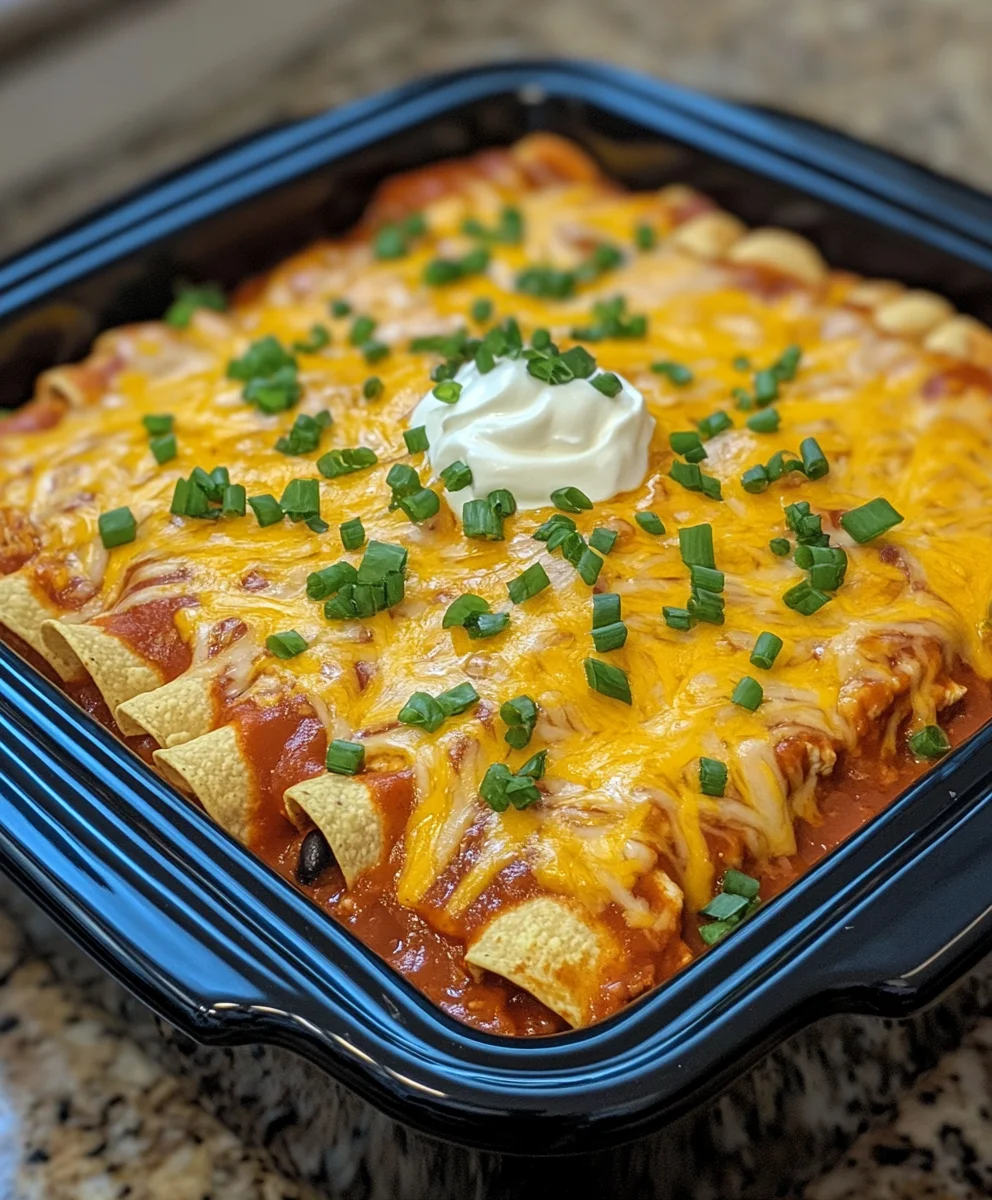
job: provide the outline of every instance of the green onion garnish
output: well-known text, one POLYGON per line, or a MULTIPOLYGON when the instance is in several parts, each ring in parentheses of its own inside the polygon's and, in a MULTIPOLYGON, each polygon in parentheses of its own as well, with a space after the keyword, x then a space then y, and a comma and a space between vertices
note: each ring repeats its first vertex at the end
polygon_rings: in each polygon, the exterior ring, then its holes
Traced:
POLYGON ((806 580, 785 592, 783 600, 787 607, 807 616, 814 613, 832 599, 829 595, 815 588, 806 580))
POLYGON ((374 451, 364 446, 351 449, 340 449, 330 451, 317 460, 316 465, 321 474, 328 478, 335 478, 362 470, 375 464, 378 460, 374 451))
POLYGON ((356 550, 364 543, 366 535, 361 518, 356 517, 340 524, 339 531, 342 544, 345 550, 356 550))
POLYGON ((331 425, 332 419, 329 411, 323 410, 315 416, 298 414, 288 434, 280 437, 275 444, 275 449, 284 454, 292 456, 299 456, 318 449, 321 437, 325 429, 331 425))
POLYGON ((722 892, 752 900, 757 897, 760 887, 759 880, 731 867, 726 872, 721 887, 722 892))
POLYGON ((766 631, 761 633, 757 639, 749 659, 751 664, 767 670, 771 669, 777 656, 783 647, 783 640, 776 635, 766 631))
MULTIPOLYGON (((505 763, 493 763, 488 768, 480 785, 479 794, 494 812, 504 812, 511 804, 517 809, 525 808, 541 799, 541 792, 535 785, 533 778, 520 772, 513 774, 505 763)), ((539 756, 535 756, 527 765, 536 760, 539 756)), ((543 758, 540 768, 543 772, 543 758)))
POLYGON ((592 635, 595 647, 599 653, 608 652, 621 647, 625 644, 628 633, 626 625, 620 620, 609 625, 592 629, 592 635))
POLYGON ((362 389, 363 397, 367 400, 375 400, 381 397, 384 390, 384 386, 380 377, 376 376, 370 376, 363 382, 362 389))
POLYGON ((723 410, 718 410, 696 423, 701 435, 704 439, 709 440, 725 430, 733 427, 733 419, 723 410))
POLYGON ((506 629, 509 624, 510 618, 509 613, 504 612, 490 613, 478 613, 467 619, 464 626, 470 638, 475 639, 482 639, 494 636, 506 629))
POLYGON ((657 536, 663 535, 666 531, 663 522, 655 513, 647 511, 635 513, 635 520, 640 527, 650 534, 657 536))
POLYGON ((664 375, 673 384, 680 387, 686 386, 692 382, 694 378, 693 371, 684 365, 670 360, 662 360, 651 363, 650 369, 653 373, 664 375))
POLYGON ((733 703, 750 711, 756 711, 763 699, 763 690, 761 684, 751 676, 745 676, 736 685, 731 697, 733 703))
POLYGON ((589 539, 589 545, 594 549, 605 555, 611 552, 616 542, 618 535, 616 531, 603 527, 597 527, 592 532, 589 539))
POLYGON ((741 477, 741 485, 746 492, 753 494, 764 492, 768 487, 770 482, 768 472, 765 466, 759 464, 746 470, 741 477))
POLYGON ((603 695, 630 705, 632 701, 628 676, 622 669, 594 658, 586 658, 583 665, 588 685, 591 689, 603 695))
POLYGON ((695 589, 703 589, 715 593, 723 592, 725 585, 725 576, 723 571, 693 563, 690 567, 690 578, 691 586, 695 589))
POLYGON ((692 618, 688 609, 674 606, 665 606, 662 610, 662 614, 666 624, 671 628, 683 631, 687 631, 691 628, 692 618))
POLYGON ((335 739, 330 742, 327 750, 325 762, 326 769, 332 773, 352 776, 359 773, 364 769, 365 759, 365 747, 358 743, 340 739, 335 739))
POLYGON ((747 356, 739 355, 732 360, 732 364, 733 368, 739 371, 749 371, 751 367, 751 361, 747 356))
POLYGON ((510 599, 515 604, 520 604, 535 596, 545 589, 550 586, 550 580, 543 565, 539 562, 534 562, 518 576, 506 584, 510 599))
POLYGON ((904 519, 886 499, 879 497, 857 508, 850 510, 840 517, 840 524, 849 535, 859 544, 863 544, 888 531, 904 519))
POLYGON ((460 714, 479 701, 479 696, 471 682, 465 682, 453 688, 439 694, 436 698, 438 703, 446 717, 460 714))
POLYGON ((278 501, 270 494, 264 494, 249 498, 247 502, 255 515, 260 526, 264 527, 281 522, 285 515, 278 501))
POLYGON ((711 524, 701 524, 696 526, 679 529, 679 540, 681 557, 684 564, 689 567, 696 565, 715 568, 715 561, 713 548, 712 529, 711 524))
POLYGON ((351 345, 360 347, 369 341, 376 327, 377 323, 375 319, 367 315, 359 315, 353 322, 348 339, 351 345))
POLYGON ((788 347, 774 364, 771 369, 780 381, 791 381, 795 376, 802 353, 801 347, 793 344, 788 347))
POLYGON ((592 502, 579 488, 568 486, 552 491, 550 498, 557 508, 570 513, 591 510, 593 506, 592 502))
POLYGON ((151 451, 158 464, 161 465, 176 457, 178 451, 177 442, 175 434, 171 433, 151 438, 149 445, 151 451))
POLYGON ((322 600, 338 591, 346 585, 357 583, 357 571, 355 567, 344 561, 340 561, 326 568, 308 575, 306 583, 308 597, 313 600, 322 600))
POLYGON ((561 527, 565 527, 570 530, 575 530, 575 523, 573 519, 560 512, 556 512, 534 531, 532 537, 537 540, 548 542, 554 532, 561 527))
POLYGON ((804 472, 810 480, 818 479, 826 475, 829 471, 829 464, 827 458, 814 438, 808 437, 801 442, 800 447, 804 472))
POLYGON ((791 545, 787 539, 780 537, 770 539, 769 547, 775 556, 783 557, 788 555, 791 549, 791 545))
POLYGON ((313 479, 294 479, 287 484, 279 503, 284 513, 294 521, 300 521, 319 516, 320 503, 319 482, 313 479))
POLYGON ((949 740, 943 730, 938 725, 930 725, 907 737, 907 744, 912 754, 918 759, 934 759, 944 756, 951 748, 949 740))
POLYGON ((676 431, 669 434, 670 448, 677 454, 683 455, 688 462, 695 463, 702 461, 708 456, 699 434, 695 431, 676 431))
POLYGON ((462 388, 462 384, 454 380, 446 380, 437 384, 433 390, 432 394, 440 401, 447 404, 455 404, 461 395, 462 388))
POLYGON ((608 372, 600 372, 589 379, 590 384, 607 397, 611 398, 617 395, 622 389, 622 385, 619 379, 615 374, 608 372))
POLYGON ((503 532, 502 517, 487 499, 475 499, 465 503, 462 508, 462 518, 463 532, 466 537, 484 540, 503 540, 503 532))
POLYGON ((487 501, 500 517, 512 516, 517 510, 516 499, 508 489, 497 489, 489 493, 487 501))
POLYGON ((143 426, 151 438, 171 433, 174 426, 174 417, 170 414, 148 414, 141 418, 143 426))
POLYGON ((587 585, 593 586, 596 582, 603 566, 603 560, 592 549, 584 548, 574 565, 578 573, 587 585))
POLYGON ((637 248, 643 251, 648 251, 654 248, 656 244, 657 236, 653 227, 645 223, 641 223, 636 226, 634 233, 634 238, 637 248))
POLYGON ((443 723, 445 719, 445 712, 437 700, 426 692, 420 691, 413 693, 401 709, 397 718, 400 723, 419 727, 429 732, 435 732, 443 723))
POLYGON ((401 463, 395 463, 390 469, 386 477, 386 482, 393 494, 393 503, 391 507, 396 507, 400 497, 412 494, 420 489, 422 485, 418 474, 409 464, 401 463))
POLYGON ((226 310, 226 301, 223 291, 216 285, 208 284, 199 286, 186 287, 179 291, 174 301, 164 315, 163 320, 173 327, 182 329, 188 326, 195 312, 200 309, 208 309, 221 312, 226 310))
POLYGON ((743 915, 744 911, 749 907, 749 902, 745 897, 721 892, 708 904, 700 910, 700 914, 721 922, 730 921, 743 915))
POLYGON ((595 371, 597 366, 595 358, 583 347, 576 345, 560 355, 560 362, 567 366, 573 377, 577 379, 588 379, 595 371))
POLYGON ((593 597, 593 614, 592 625, 593 629, 599 629, 615 623, 621 621, 621 599, 618 593, 601 593, 593 597))
POLYGON ((442 627, 447 628, 465 625, 467 620, 474 615, 490 612, 490 604, 480 596, 470 593, 465 593, 454 601, 446 610, 442 622, 442 627))
POLYGON ((315 353, 328 345, 332 339, 327 327, 318 323, 312 326, 307 337, 293 342, 293 349, 300 353, 315 353))
POLYGON ((698 464, 677 460, 673 461, 669 472, 670 477, 688 490, 702 492, 710 498, 718 500, 722 499, 722 488, 719 480, 702 472, 698 464))
POLYGON ((413 523, 418 524, 436 515, 440 508, 440 501, 436 492, 427 488, 422 488, 411 494, 397 497, 397 505, 408 517, 413 523))
POLYGON ((98 518, 98 529, 103 546, 108 549, 134 541, 136 537, 136 521, 129 507, 125 506, 100 514, 98 518))
POLYGON ((728 768, 724 762, 706 757, 699 757, 699 786, 702 793, 709 796, 720 797, 724 796, 728 777, 728 768))
POLYGON ((243 517, 246 512, 246 489, 241 485, 227 485, 223 491, 221 512, 223 517, 243 517))
POLYGON ((408 452, 412 454, 415 453, 426 452, 429 448, 429 442, 425 426, 420 426, 404 431, 403 436, 408 452))
POLYGON ((779 388, 778 376, 773 369, 766 369, 755 372, 754 381, 754 402, 760 408, 765 407, 778 398, 779 388))
POLYGON ((348 301, 339 298, 331 301, 328 306, 331 315, 337 318, 341 318, 351 314, 352 308, 348 301))
POLYGON ((387 344, 373 340, 369 340, 361 346, 362 353, 367 363, 372 364, 378 362, 389 354, 389 347, 387 344))
POLYGON ((562 299, 569 297, 574 293, 576 281, 574 272, 561 270, 547 266, 530 266, 517 273, 515 287, 518 292, 543 298, 562 299))
POLYGON ((776 433, 780 424, 780 416, 777 409, 770 407, 759 411, 747 419, 746 424, 751 431, 758 433, 776 433))
POLYGON ((472 471, 462 460, 457 460, 440 472, 440 478, 448 492, 457 492, 472 484, 472 471))
POLYGON ((308 642, 295 630, 288 631, 269 635, 266 639, 266 647, 273 655, 281 659, 290 659, 300 654, 308 648, 308 642))
POLYGON ((471 317, 474 322, 478 324, 483 324, 491 319, 494 306, 492 300, 487 298, 479 298, 474 301, 471 307, 471 317))
POLYGON ((530 740, 536 723, 538 707, 531 697, 523 694, 501 704, 500 717, 508 727, 503 739, 515 749, 523 749, 530 740))

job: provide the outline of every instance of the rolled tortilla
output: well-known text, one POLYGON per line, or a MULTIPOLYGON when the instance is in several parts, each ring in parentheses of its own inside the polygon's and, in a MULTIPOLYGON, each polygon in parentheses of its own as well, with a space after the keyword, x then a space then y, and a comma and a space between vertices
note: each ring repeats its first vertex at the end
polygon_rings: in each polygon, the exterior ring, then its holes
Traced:
POLYGON ((0 622, 47 661, 65 682, 74 682, 85 678, 85 672, 76 654, 57 645, 49 645, 43 635, 43 626, 54 617, 56 610, 37 595, 26 572, 19 571, 0 577, 0 622))
POLYGON ((256 792, 254 780, 248 760, 241 747, 237 732, 233 725, 226 725, 184 743, 154 752, 154 760, 166 780, 184 791, 192 793, 216 822, 240 841, 247 842, 256 792))
POLYGON ((288 816, 299 829, 307 829, 311 821, 324 834, 344 875, 346 883, 350 888, 359 876, 376 865, 382 857, 385 843, 383 818, 376 801, 373 786, 365 780, 327 773, 294 785, 284 793, 284 802, 288 816))
POLYGON ((530 993, 574 1027, 585 1026, 595 1019, 594 1002, 599 982, 620 956, 619 948, 605 928, 596 924, 578 907, 559 897, 541 896, 523 902, 498 914, 468 948, 465 957, 467 962, 505 977, 530 993))
POLYGON ((114 717, 122 733, 127 736, 151 735, 164 748, 170 748, 188 742, 209 732, 217 721, 217 709, 213 675, 186 674, 150 691, 144 692, 121 703, 114 711, 114 717))
POLYGON ((163 673, 155 666, 129 648, 120 638, 97 625, 81 623, 73 624, 55 620, 46 620, 41 627, 42 637, 50 657, 57 656, 67 663, 74 661, 91 677, 111 711, 135 696, 159 687, 166 681, 163 673))

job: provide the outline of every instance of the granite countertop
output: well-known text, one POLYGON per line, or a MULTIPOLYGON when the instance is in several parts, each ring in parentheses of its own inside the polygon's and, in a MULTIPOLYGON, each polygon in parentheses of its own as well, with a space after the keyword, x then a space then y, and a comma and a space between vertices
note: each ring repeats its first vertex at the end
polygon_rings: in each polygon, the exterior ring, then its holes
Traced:
MULTIPOLYGON (((992 40, 992 6, 985 0, 681 0, 659 5, 648 0, 545 0, 541 5, 515 0, 486 8, 445 0, 413 4, 384 0, 374 5, 339 5, 307 47, 225 93, 223 103, 199 94, 178 109, 161 113, 45 176, 0 190, 0 252, 24 243, 127 187, 261 124, 349 99, 423 73, 487 59, 562 54, 607 59, 713 92, 778 105, 824 120, 987 188, 992 188, 992 143, 985 130, 992 100, 988 53, 992 40)), ((22 941, 13 923, 0 915, 0 1194, 13 1200, 142 1200, 302 1200, 305 1194, 199 1108, 188 1084, 163 1072, 102 1014, 78 999, 22 941)), ((991 1013, 902 1099, 896 1119, 880 1131, 865 1133, 842 1162, 806 1190, 806 1200, 963 1200, 992 1195, 992 1019, 991 1013)))

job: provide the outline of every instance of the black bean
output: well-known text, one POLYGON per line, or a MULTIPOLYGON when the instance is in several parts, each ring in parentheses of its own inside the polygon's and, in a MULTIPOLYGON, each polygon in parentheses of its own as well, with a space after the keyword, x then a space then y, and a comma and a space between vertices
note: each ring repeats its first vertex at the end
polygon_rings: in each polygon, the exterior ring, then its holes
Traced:
POLYGON ((296 872, 297 881, 305 886, 315 883, 327 868, 334 864, 334 856, 326 839, 320 830, 315 828, 306 835, 301 846, 296 872))

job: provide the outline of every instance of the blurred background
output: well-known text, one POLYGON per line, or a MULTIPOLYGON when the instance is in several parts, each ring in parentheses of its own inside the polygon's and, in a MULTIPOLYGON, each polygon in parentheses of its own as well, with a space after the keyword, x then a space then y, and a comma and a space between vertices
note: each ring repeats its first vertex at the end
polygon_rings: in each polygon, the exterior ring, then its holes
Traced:
POLYGON ((778 106, 818 118, 986 188, 992 188, 992 140, 986 127, 992 108, 992 3, 987 0, 507 0, 492 5, 450 0, 0 0, 0 256, 140 182, 262 125, 343 102, 426 73, 478 62, 550 55, 598 58, 722 95, 778 106))

